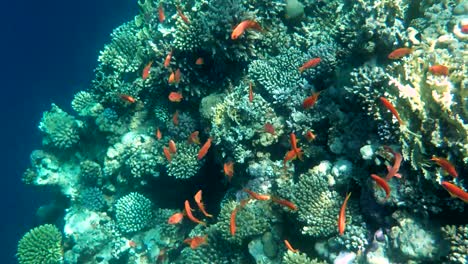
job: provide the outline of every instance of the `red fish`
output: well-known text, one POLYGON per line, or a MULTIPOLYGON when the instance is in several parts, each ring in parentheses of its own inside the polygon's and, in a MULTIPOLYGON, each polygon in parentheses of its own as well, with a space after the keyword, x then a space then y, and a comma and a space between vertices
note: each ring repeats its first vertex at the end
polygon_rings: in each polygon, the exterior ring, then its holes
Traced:
POLYGON ((230 233, 233 237, 235 235, 236 229, 236 216, 239 209, 239 206, 236 206, 234 210, 231 212, 230 221, 230 233))
POLYGON ((318 92, 317 92, 306 98, 304 100, 302 104, 303 108, 307 110, 314 106, 317 101, 319 96, 321 92, 322 91, 318 92))
POLYGON ((200 190, 195 194, 194 199, 201 212, 207 217, 214 217, 211 214, 207 213, 204 205, 202 201, 202 190, 200 190))
POLYGON ((291 150, 287 152, 285 156, 283 161, 284 165, 285 166, 286 166, 286 162, 292 160, 294 160, 297 156, 295 151, 293 150, 291 150))
POLYGON ((186 24, 190 24, 190 21, 189 20, 184 14, 179 6, 176 6, 177 12, 178 14, 181 18, 186 24))
POLYGON ((162 137, 162 134, 159 128, 158 127, 156 133, 156 137, 159 141, 162 137))
POLYGON ((165 16, 163 7, 162 2, 160 2, 158 10, 158 14, 159 22, 162 23, 163 23, 166 17, 165 16))
POLYGON ((290 201, 283 199, 278 198, 276 197, 272 197, 272 201, 283 206, 287 207, 292 210, 295 211, 297 210, 297 206, 293 203, 290 201))
POLYGON ((144 68, 142 74, 142 79, 145 80, 149 77, 150 71, 153 61, 150 61, 144 68))
POLYGON ((293 248, 289 242, 288 240, 284 240, 284 242, 286 246, 286 248, 294 253, 300 252, 298 250, 293 248))
POLYGON ((198 145, 200 144, 199 135, 199 131, 195 131, 191 133, 188 138, 188 143, 192 144, 193 143, 198 145))
POLYGON ((177 71, 171 73, 168 79, 168 83, 171 84, 178 84, 180 82, 181 78, 181 74, 180 69, 175 70, 177 71))
POLYGON ((441 65, 434 65, 430 67, 429 68, 429 72, 430 72, 434 75, 439 75, 448 76, 449 72, 449 68, 447 66, 441 65))
POLYGON ((464 24, 466 25, 461 26, 461 32, 465 34, 468 34, 468 24, 464 24))
POLYGON ((163 148, 163 152, 165 156, 169 163, 171 162, 171 154, 168 148, 164 147, 163 148))
POLYGON ((249 102, 252 103, 254 98, 252 86, 252 84, 250 81, 249 86, 249 102))
POLYGON ((401 154, 395 151, 389 147, 388 146, 384 146, 385 149, 393 154, 394 158, 394 165, 392 166, 388 166, 388 172, 386 178, 387 181, 391 179, 393 177, 401 178, 401 176, 398 172, 402 161, 403 159, 401 154))
POLYGON ((275 130, 274 126, 271 123, 267 122, 266 124, 265 122, 264 128, 265 132, 269 133, 273 135, 275 135, 275 130))
POLYGON ((404 48, 399 48, 391 52, 388 56, 388 58, 394 60, 399 59, 407 55, 411 54, 413 50, 410 48, 402 47, 404 48))
POLYGON ((300 148, 297 147, 297 142, 296 137, 294 133, 291 133, 290 136, 290 140, 292 149, 296 154, 297 158, 302 161, 303 161, 303 156, 302 158, 303 153, 300 148))
POLYGON ((259 194, 252 191, 246 188, 243 188, 243 191, 249 194, 250 197, 254 199, 263 201, 270 200, 271 196, 269 195, 263 194, 259 194))
POLYGON ((193 216, 191 206, 190 208, 190 204, 188 200, 186 200, 184 206, 185 204, 185 211, 187 215, 188 218, 192 221, 198 224, 202 224, 202 225, 206 226, 206 223, 200 220, 193 216))
POLYGON ((316 139, 316 135, 311 132, 309 129, 308 131, 307 131, 305 136, 307 141, 310 142, 316 139))
POLYGON ((176 153, 177 151, 175 142, 173 140, 169 140, 169 151, 172 153, 176 153))
POLYGON ((182 94, 177 92, 171 92, 168 97, 168 99, 172 102, 180 102, 183 98, 182 94))
POLYGON ((123 94, 121 94, 119 95, 121 99, 127 102, 132 103, 132 104, 136 102, 135 98, 129 95, 123 94))
POLYGON ((455 197, 460 199, 466 203, 468 203, 468 193, 463 190, 457 186, 451 183, 446 181, 442 181, 441 185, 449 192, 452 197, 455 197))
POLYGON ((195 62, 195 64, 200 66, 203 65, 204 65, 204 59, 201 57, 199 57, 195 62))
POLYGON ((227 177, 228 178, 228 182, 231 182, 234 172, 234 163, 231 161, 224 163, 223 168, 224 173, 227 177))
POLYGON ((440 166, 448 173, 453 177, 456 178, 458 177, 458 174, 454 166, 446 159, 434 156, 434 157, 431 158, 432 161, 434 161, 440 166))
POLYGON ((244 32, 248 29, 250 29, 258 31, 262 31, 262 29, 260 25, 256 22, 252 20, 244 20, 236 26, 232 32, 231 37, 232 40, 235 40, 245 33, 244 32))
POLYGON ((181 223, 183 219, 184 215, 182 212, 178 212, 174 214, 170 217, 169 218, 167 223, 172 225, 181 223))
POLYGON ((198 154, 197 159, 200 160, 206 155, 211 145, 212 139, 210 138, 208 138, 204 145, 202 147, 199 151, 198 154))
POLYGON ((166 57, 164 61, 164 67, 167 68, 169 67, 172 56, 173 51, 171 50, 166 57))
POLYGON ((342 235, 344 234, 346 221, 346 215, 345 217, 347 203, 351 195, 351 193, 349 193, 346 197, 340 209, 338 221, 338 224, 339 234, 342 235))
POLYGON ((298 70, 302 73, 304 70, 315 67, 321 62, 321 58, 318 57, 316 58, 311 59, 303 64, 298 70))
POLYGON ((179 122, 179 114, 178 110, 176 110, 173 116, 172 120, 174 125, 178 126, 179 122))
POLYGON ((185 243, 189 244, 191 249, 195 249, 199 247, 199 246, 207 243, 207 235, 203 236, 197 236, 190 238, 185 239, 184 242, 185 243))
POLYGON ((390 101, 389 101, 384 97, 380 97, 380 99, 384 106, 395 116, 398 121, 400 125, 404 125, 404 123, 401 119, 396 109, 390 101))
POLYGON ((386 194, 385 200, 389 198, 391 190, 389 185, 387 181, 384 179, 375 174, 371 174, 371 178, 376 182, 378 186, 384 190, 386 194))

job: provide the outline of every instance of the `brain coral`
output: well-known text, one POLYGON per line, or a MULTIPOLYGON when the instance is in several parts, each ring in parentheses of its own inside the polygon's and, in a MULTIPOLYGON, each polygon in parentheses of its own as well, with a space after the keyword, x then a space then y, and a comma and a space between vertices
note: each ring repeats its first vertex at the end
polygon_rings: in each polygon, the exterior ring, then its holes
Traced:
POLYGON ((39 226, 26 233, 21 239, 18 244, 17 256, 20 264, 55 264, 62 263, 63 254, 62 243, 62 235, 55 225, 45 224, 46 225, 39 226))
POLYGON ((40 131, 44 133, 43 144, 49 146, 60 149, 67 149, 72 147, 78 142, 80 138, 79 134, 82 123, 78 121, 72 116, 68 114, 61 109, 56 105, 52 103, 51 110, 44 113, 39 126, 40 131))
POLYGON ((142 195, 135 192, 133 192, 118 199, 115 205, 115 211, 116 223, 119 229, 124 233, 130 233, 139 231, 147 227, 152 219, 153 215, 152 209, 153 205, 149 199, 142 195))

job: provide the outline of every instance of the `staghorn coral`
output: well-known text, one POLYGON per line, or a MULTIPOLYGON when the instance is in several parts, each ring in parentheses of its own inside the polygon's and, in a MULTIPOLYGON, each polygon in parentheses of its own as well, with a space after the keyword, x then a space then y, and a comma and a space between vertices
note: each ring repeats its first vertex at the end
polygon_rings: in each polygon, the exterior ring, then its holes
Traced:
POLYGON ((82 122, 78 121, 72 116, 68 114, 61 109, 56 105, 52 103, 51 110, 43 114, 43 116, 39 125, 39 130, 44 134, 43 143, 44 146, 48 146, 59 149, 68 149, 74 146, 80 139, 80 131, 83 126, 82 122))
POLYGON ((62 263, 63 256, 62 239, 62 235, 55 225, 45 224, 32 229, 25 234, 18 243, 17 257, 20 264, 41 264, 45 263, 50 264, 57 264, 62 263))
POLYGON ((448 225, 441 228, 445 240, 450 243, 450 251, 448 257, 451 263, 464 264, 468 263, 468 225, 454 226, 456 225, 448 225))
POLYGON ((131 233, 139 231, 145 229, 150 223, 152 221, 153 213, 152 209, 153 205, 149 199, 142 195, 135 192, 133 192, 118 199, 115 205, 115 213, 116 223, 120 231, 124 233, 131 233))
POLYGON ((197 144, 191 144, 184 142, 177 142, 177 152, 171 155, 171 162, 166 162, 167 173, 168 175, 177 179, 188 179, 196 175, 200 169, 203 163, 197 159, 198 152, 200 148, 197 144))

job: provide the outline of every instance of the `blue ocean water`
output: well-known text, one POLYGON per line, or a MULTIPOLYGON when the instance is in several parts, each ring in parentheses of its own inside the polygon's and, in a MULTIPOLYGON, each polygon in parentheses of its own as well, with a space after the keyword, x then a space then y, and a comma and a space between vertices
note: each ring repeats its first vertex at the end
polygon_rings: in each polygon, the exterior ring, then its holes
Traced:
POLYGON ((132 18, 137 12, 135 1, 119 0, 84 1, 27 1, 3 1, 0 10, 0 19, 2 27, 2 39, 0 43, 0 53, 2 60, 0 71, 2 99, 0 115, 2 119, 0 163, 2 169, 1 198, 0 209, 2 216, 0 223, 0 232, 2 239, 0 254, 1 263, 15 263, 15 253, 17 242, 26 231, 38 224, 35 215, 37 207, 48 200, 47 194, 44 190, 27 186, 21 183, 21 176, 29 163, 29 154, 35 148, 40 147, 40 137, 37 127, 43 111, 49 109, 52 101, 65 109, 70 109, 70 101, 74 93, 85 88, 93 77, 93 69, 96 65, 98 53, 105 43, 110 41, 109 35, 113 28, 132 18))

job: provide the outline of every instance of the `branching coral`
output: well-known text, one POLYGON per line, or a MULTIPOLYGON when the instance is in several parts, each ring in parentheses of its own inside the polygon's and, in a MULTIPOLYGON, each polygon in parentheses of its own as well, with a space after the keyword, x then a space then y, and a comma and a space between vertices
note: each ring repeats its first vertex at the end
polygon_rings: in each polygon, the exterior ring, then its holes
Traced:
POLYGON ((177 152, 171 155, 171 161, 166 163, 167 172, 169 176, 174 177, 178 179, 187 179, 192 177, 196 175, 201 167, 202 161, 197 160, 197 156, 200 148, 197 144, 189 144, 183 141, 184 142, 177 143, 177 152))
POLYGON ((68 114, 61 109, 57 105, 53 104, 50 111, 44 113, 39 126, 40 131, 44 133, 43 145, 48 146, 59 149, 68 149, 72 147, 79 141, 80 137, 80 131, 83 125, 80 121, 77 120, 72 116, 68 114))
POLYGON ((101 185, 103 180, 102 177, 102 173, 101 166, 97 163, 93 161, 89 160, 85 160, 80 163, 80 180, 83 184, 91 186, 100 185, 101 185))
POLYGON ((45 263, 52 264, 58 264, 62 263, 63 254, 62 241, 62 235, 55 225, 45 224, 46 225, 39 226, 31 230, 23 236, 18 245, 17 257, 20 264, 41 264, 45 263))
POLYGON ((304 253, 296 252, 298 253, 293 253, 293 252, 289 250, 285 252, 283 256, 282 263, 287 264, 324 264, 327 262, 316 260, 318 259, 311 259, 304 253))
POLYGON ((94 211, 101 211, 104 207, 106 205, 106 201, 104 200, 104 196, 102 192, 99 188, 93 187, 89 188, 85 188, 80 192, 78 202, 85 208, 94 211))
POLYGON ((448 256, 450 261, 453 263, 464 264, 468 264, 468 225, 457 226, 451 225, 442 227, 442 230, 445 240, 450 243, 450 252, 448 256))

